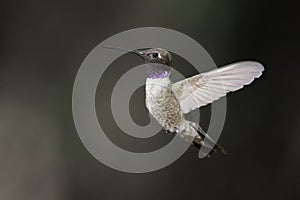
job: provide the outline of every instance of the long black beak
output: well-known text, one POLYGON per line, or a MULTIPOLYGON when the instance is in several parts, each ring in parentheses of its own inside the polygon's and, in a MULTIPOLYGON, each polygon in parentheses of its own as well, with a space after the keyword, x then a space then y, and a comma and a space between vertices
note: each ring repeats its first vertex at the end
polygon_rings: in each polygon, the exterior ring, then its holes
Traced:
POLYGON ((115 49, 123 51, 137 55, 143 59, 144 61, 145 59, 145 53, 142 51, 137 50, 133 50, 125 48, 120 47, 116 47, 108 45, 102 45, 102 47, 111 49, 115 49))

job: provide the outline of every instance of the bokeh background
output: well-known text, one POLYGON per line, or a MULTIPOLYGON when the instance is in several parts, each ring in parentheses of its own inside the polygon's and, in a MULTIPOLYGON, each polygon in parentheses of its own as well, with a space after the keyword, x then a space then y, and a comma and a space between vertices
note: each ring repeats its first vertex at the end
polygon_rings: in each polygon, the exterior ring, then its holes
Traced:
MULTIPOLYGON (((300 6, 299 1, 281 1, 281 3, 255 0, 229 0, 225 1, 203 0, 177 1, 173 0, 149 1, 132 0, 120 1, 91 1, 45 0, 7 1, 0 2, 0 160, 0 199, 18 200, 53 199, 57 200, 102 199, 255 199, 300 199, 300 123, 300 94, 299 90, 300 64, 299 30, 300 6), (196 40, 207 50, 218 66, 241 60, 258 60, 265 65, 266 71, 261 78, 242 90, 229 95, 227 99, 227 116, 224 129, 219 141, 229 152, 228 156, 217 155, 211 159, 197 159, 197 149, 192 147, 178 160, 166 168, 146 174, 128 174, 114 170, 100 163, 89 154, 79 139, 73 122, 71 105, 73 84, 77 71, 85 57, 95 46, 110 36, 125 30, 144 26, 153 26, 169 28, 185 33, 196 40)), ((105 127, 113 141, 124 148, 134 150, 134 144, 143 151, 163 145, 170 139, 164 135, 143 141, 124 136, 114 123, 109 108, 110 89, 120 75, 141 62, 131 55, 125 55, 112 64, 103 80, 104 87, 99 87, 97 93, 97 110, 100 123, 105 127)), ((130 108, 133 119, 139 124, 147 123, 148 118, 143 102, 143 87, 134 94, 130 108)), ((186 61, 175 56, 175 64, 186 76, 196 73, 186 61), (187 67, 181 67, 185 63, 187 67)), ((204 127, 209 124, 210 107, 206 107, 201 110, 201 120, 204 127)))

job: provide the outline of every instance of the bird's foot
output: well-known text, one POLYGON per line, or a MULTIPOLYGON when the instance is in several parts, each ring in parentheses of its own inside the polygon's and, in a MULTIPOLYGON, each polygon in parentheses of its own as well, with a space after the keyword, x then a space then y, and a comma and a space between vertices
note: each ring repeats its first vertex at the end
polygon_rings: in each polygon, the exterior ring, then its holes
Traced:
POLYGON ((164 130, 166 131, 166 134, 171 135, 175 135, 176 133, 176 132, 168 130, 164 130))

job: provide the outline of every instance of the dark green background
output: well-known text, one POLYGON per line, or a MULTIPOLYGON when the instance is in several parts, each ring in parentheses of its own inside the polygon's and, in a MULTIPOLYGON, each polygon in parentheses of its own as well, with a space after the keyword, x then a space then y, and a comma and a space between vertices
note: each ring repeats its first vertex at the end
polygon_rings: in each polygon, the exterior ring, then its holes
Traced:
MULTIPOLYGON (((0 159, 0 199, 71 199, 231 199, 300 199, 300 162, 299 158, 300 144, 299 69, 300 5, 298 1, 250 1, 237 0, 219 1, 214 0, 166 1, 128 1, 59 1, 28 0, 24 1, 1 1, 0 6, 0 159), (228 156, 217 155, 211 159, 198 159, 197 150, 192 147, 179 159, 168 167, 151 173, 141 174, 126 174, 104 166, 90 155, 80 141, 73 123, 71 104, 72 87, 78 69, 86 55, 97 45, 108 37, 125 30, 145 26, 165 27, 176 30, 188 35, 200 43, 210 54, 218 66, 241 60, 258 60, 264 64, 266 70, 261 78, 242 90, 229 95, 227 99, 227 116, 224 129, 219 141, 229 152, 228 156)), ((118 76, 140 62, 134 56, 126 55, 118 60, 107 70, 107 74, 97 92, 97 107, 99 120, 105 127, 111 139, 125 148, 130 149, 135 145, 144 151, 151 145, 157 148, 164 145, 170 138, 163 135, 144 141, 127 137, 114 125, 109 107, 110 88, 118 76)), ((146 110, 143 106, 143 90, 139 89, 134 96, 130 108, 132 116, 140 125, 148 121, 146 110)), ((175 56, 174 65, 186 75, 192 75, 196 72, 182 59, 175 56)), ((209 108, 202 108, 204 128, 209 124, 209 108)))

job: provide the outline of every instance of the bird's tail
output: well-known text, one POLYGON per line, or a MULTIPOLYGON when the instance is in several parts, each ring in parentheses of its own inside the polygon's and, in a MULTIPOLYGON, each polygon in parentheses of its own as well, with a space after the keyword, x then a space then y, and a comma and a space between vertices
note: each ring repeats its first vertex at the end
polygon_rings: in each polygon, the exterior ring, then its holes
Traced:
POLYGON ((195 139, 193 141, 194 146, 195 146, 200 149, 200 156, 202 157, 206 157, 204 156, 210 157, 214 154, 220 152, 225 155, 227 155, 227 153, 225 149, 214 141, 214 140, 210 138, 204 130, 197 124, 193 122, 189 122, 189 126, 193 128, 198 134, 198 136, 193 138, 195 139))

